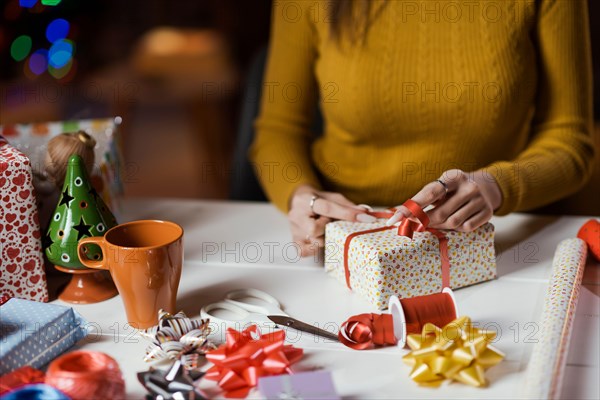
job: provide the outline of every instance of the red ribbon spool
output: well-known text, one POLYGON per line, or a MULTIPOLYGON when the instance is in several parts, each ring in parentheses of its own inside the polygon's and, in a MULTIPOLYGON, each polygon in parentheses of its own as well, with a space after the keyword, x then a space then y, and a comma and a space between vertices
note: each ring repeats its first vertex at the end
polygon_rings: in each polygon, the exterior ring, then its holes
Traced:
POLYGON ((350 318, 342 324, 338 337, 341 343, 355 350, 369 349, 377 346, 396 345, 404 347, 408 334, 420 333, 425 323, 432 323, 437 326, 444 326, 456 319, 459 315, 457 305, 451 288, 445 288, 442 293, 416 297, 408 299, 399 299, 394 296, 390 299, 389 308, 390 314, 361 314, 350 318))
POLYGON ((125 399, 125 384, 118 363, 105 353, 79 350, 68 353, 56 359, 50 364, 46 376, 45 383, 62 391, 74 400, 86 400, 95 398, 104 399, 125 399))

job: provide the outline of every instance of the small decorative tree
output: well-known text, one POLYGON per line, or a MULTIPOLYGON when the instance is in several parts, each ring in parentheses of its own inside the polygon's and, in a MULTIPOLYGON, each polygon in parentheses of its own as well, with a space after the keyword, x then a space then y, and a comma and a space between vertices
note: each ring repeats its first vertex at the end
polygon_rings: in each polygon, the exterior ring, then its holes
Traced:
MULTIPOLYGON (((106 231, 117 224, 116 219, 91 184, 87 174, 83 159, 78 155, 74 154, 69 158, 62 193, 51 220, 44 242, 45 252, 48 259, 60 271, 74 274, 73 278, 59 297, 63 300, 76 303, 87 303, 99 301, 115 296, 116 291, 112 282, 104 273, 86 268, 79 260, 76 246, 81 238, 95 236, 103 236, 106 231), (110 293, 98 294, 105 289, 109 289, 110 293)), ((86 257, 96 260, 101 258, 100 248, 94 245, 87 245, 83 250, 86 257)))

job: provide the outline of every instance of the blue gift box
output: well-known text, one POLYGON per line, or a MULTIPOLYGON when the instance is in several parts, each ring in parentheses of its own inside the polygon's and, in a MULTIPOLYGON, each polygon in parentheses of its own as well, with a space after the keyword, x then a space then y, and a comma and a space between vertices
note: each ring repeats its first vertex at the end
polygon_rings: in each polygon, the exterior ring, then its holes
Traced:
POLYGON ((29 365, 35 368, 41 368, 86 336, 86 321, 73 308, 58 305, 13 298, 0 307, 0 375, 8 373, 24 365, 29 365))

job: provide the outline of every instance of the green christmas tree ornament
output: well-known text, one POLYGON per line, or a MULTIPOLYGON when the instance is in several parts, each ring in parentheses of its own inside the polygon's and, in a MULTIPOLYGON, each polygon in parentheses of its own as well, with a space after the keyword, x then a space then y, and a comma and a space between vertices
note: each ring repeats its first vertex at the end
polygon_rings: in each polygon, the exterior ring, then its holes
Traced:
MULTIPOLYGON (((44 244, 46 255, 49 261, 56 265, 72 270, 83 270, 87 268, 80 263, 77 252, 77 244, 83 237, 103 236, 106 231, 117 224, 116 219, 91 184, 86 169, 83 159, 78 155, 74 154, 69 158, 61 196, 54 212, 46 235, 44 239, 44 244)), ((100 250, 97 245, 87 245, 83 251, 89 259, 98 260, 102 257, 100 250)))

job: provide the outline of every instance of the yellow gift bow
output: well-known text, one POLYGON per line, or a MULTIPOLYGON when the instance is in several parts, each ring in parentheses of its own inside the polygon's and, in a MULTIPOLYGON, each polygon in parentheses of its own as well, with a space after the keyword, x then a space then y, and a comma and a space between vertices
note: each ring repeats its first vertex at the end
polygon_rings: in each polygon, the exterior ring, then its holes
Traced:
POLYGON ((469 317, 463 316, 440 328, 430 323, 424 325, 421 334, 409 334, 406 341, 412 351, 403 357, 403 361, 413 368, 409 377, 421 386, 438 387, 444 381, 448 379, 477 387, 481 387, 487 384, 484 371, 500 362, 504 357, 503 353, 489 344, 496 336, 495 332, 473 327, 469 317))

